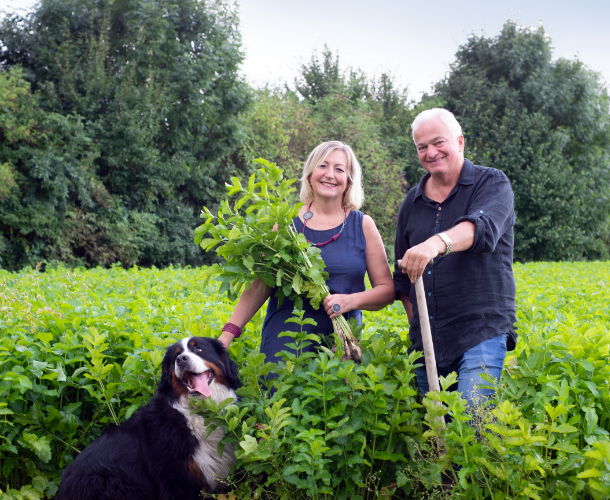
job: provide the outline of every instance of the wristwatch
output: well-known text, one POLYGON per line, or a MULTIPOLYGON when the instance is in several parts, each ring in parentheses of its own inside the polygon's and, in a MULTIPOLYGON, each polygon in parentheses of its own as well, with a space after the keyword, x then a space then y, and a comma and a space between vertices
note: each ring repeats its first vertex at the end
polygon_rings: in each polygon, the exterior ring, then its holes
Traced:
POLYGON ((449 255, 451 251, 451 247, 452 243, 450 238, 448 237, 446 233, 442 232, 437 234, 443 241, 446 245, 446 250, 444 254, 441 254, 442 257, 445 257, 449 255))

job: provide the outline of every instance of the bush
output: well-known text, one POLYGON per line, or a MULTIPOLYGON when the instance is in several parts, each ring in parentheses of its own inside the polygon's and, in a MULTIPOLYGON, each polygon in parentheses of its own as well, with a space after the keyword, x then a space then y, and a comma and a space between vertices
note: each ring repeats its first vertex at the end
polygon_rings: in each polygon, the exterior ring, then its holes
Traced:
MULTIPOLYGON (((415 458, 422 430, 420 405, 416 402, 413 367, 419 353, 407 355, 404 341, 382 330, 362 342, 362 365, 341 361, 342 351, 333 352, 324 347, 319 355, 308 353, 298 356, 285 350, 281 364, 265 362, 265 355, 253 351, 247 355, 240 373, 244 386, 236 392, 245 399, 236 405, 217 404, 207 399, 201 405, 209 423, 214 422, 223 428, 228 436, 224 442, 240 443, 236 455, 241 465, 236 477, 245 476, 235 493, 249 499, 251 492, 257 497, 266 493, 271 497, 290 498, 323 498, 354 499, 375 498, 381 491, 388 495, 397 489, 397 480, 408 494, 412 485, 404 479, 403 468, 415 458)), ((298 333, 286 332, 280 335, 295 338, 286 346, 299 352, 318 337, 304 332, 298 333)), ((302 325, 313 320, 304 319, 302 310, 292 321, 302 325)))
POLYGON ((0 120, 0 178, 9 182, 0 189, 0 241, 3 257, 1 267, 14 270, 43 261, 63 261, 71 265, 106 266, 120 261, 126 266, 139 265, 202 264, 202 252, 190 244, 200 206, 214 204, 235 169, 224 160, 240 145, 242 132, 238 117, 249 101, 249 89, 236 73, 241 59, 236 11, 225 0, 204 3, 193 0, 178 0, 169 4, 157 1, 43 0, 26 16, 5 15, 0 26, 2 68, 23 69, 17 82, 0 75, 0 103, 4 111, 0 120))
MULTIPOLYGON (((610 367, 606 361, 610 353, 609 263, 516 264, 519 340, 517 350, 508 354, 494 407, 481 407, 475 416, 464 412, 464 402, 457 393, 430 394, 420 405, 412 370, 416 360, 406 354, 408 324, 399 301, 380 312, 366 312, 362 334, 363 364, 339 363, 339 355, 324 349, 320 356, 295 359, 287 356, 283 365, 268 364, 257 352, 264 311, 260 311, 230 348, 244 382, 243 401, 226 405, 218 423, 228 429, 227 442, 239 441, 240 467, 232 485, 241 498, 250 499, 258 489, 262 497, 290 492, 288 498, 331 495, 323 491, 335 484, 338 492, 349 486, 358 494, 388 498, 391 493, 419 498, 442 496, 441 471, 455 472, 454 498, 604 499, 610 495, 610 367), (452 414, 453 422, 442 431, 434 422, 438 411, 434 399, 447 403, 441 412, 452 414), (444 438, 446 454, 439 456, 434 439, 439 434, 444 438), (277 377, 259 386, 259 376, 273 373, 277 377), (273 455, 269 456, 268 439, 273 431, 273 455), (313 478, 306 472, 313 459, 313 478), (466 425, 472 419, 477 427, 466 425)), ((44 274, 30 270, 17 274, 0 272, 0 500, 52 497, 66 465, 111 423, 123 420, 153 395, 165 346, 189 335, 217 336, 235 307, 212 286, 201 290, 205 269, 127 270, 118 268, 71 271, 50 266, 44 274)), ((218 409, 209 408, 207 418, 218 418, 218 409)), ((295 343, 309 341, 298 334, 295 343)))

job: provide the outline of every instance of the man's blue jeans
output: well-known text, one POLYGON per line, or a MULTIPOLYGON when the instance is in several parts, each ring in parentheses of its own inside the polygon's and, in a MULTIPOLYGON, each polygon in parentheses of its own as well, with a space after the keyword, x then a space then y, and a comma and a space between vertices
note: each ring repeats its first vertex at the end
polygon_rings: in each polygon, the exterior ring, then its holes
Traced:
MULTIPOLYGON (((452 372, 457 372, 458 376, 457 391, 462 392, 470 407, 478 405, 483 399, 494 393, 491 389, 482 389, 480 385, 491 385, 481 378, 481 374, 489 374, 499 381, 501 374, 506 353, 506 346, 508 334, 502 334, 479 344, 462 355, 449 366, 438 368, 438 376, 446 376, 452 372)), ((416 369, 417 382, 420 390, 424 395, 428 392, 429 388, 425 365, 416 369)))

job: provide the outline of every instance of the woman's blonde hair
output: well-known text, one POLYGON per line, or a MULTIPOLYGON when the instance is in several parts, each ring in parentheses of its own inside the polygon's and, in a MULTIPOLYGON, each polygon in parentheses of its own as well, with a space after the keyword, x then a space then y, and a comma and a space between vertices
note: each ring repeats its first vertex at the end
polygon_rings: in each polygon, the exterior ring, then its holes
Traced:
POLYGON ((312 187, 309 179, 315 168, 319 165, 334 151, 341 151, 345 153, 347 157, 347 163, 346 167, 348 179, 347 187, 343 195, 343 208, 351 210, 357 210, 361 207, 364 200, 364 192, 362 184, 362 172, 361 167, 350 146, 340 141, 328 141, 320 144, 311 152, 304 165, 301 180, 301 185, 300 198, 303 203, 307 204, 313 201, 314 195, 312 187))

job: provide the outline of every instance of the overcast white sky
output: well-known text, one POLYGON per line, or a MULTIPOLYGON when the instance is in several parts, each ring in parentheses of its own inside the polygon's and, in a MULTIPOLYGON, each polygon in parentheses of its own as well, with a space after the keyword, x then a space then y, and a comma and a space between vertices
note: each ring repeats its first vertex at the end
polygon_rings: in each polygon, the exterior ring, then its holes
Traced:
POLYGON ((610 82, 610 0, 582 0, 577 2, 564 0, 438 0, 430 2, 406 0, 310 0, 304 1, 282 0, 239 0, 243 43, 246 56, 243 70, 248 79, 258 84, 279 79, 293 80, 301 63, 309 61, 314 49, 321 50, 325 43, 334 51, 338 51, 341 63, 361 68, 372 75, 390 70, 401 84, 409 86, 411 97, 418 97, 444 76, 458 48, 472 32, 489 36, 497 35, 506 20, 511 19, 530 26, 537 26, 540 20, 552 39, 555 57, 578 58, 591 68, 602 73, 603 81, 610 82))
MULTIPOLYGON (((308 62, 314 50, 320 52, 325 44, 339 54, 343 66, 359 67, 370 75, 391 72, 402 86, 408 86, 410 97, 417 98, 446 74, 457 50, 471 32, 488 36, 497 35, 506 19, 512 19, 529 26, 537 26, 540 20, 552 39, 555 57, 578 58, 593 70, 600 72, 605 82, 610 82, 610 0, 581 0, 577 2, 564 0, 438 0, 431 2, 404 0, 299 0, 237 0, 239 5, 243 46, 246 58, 241 71, 251 83, 257 85, 285 80, 292 82, 301 64, 308 62)), ((33 6, 33 0, 0 0, 0 10, 33 6)))

